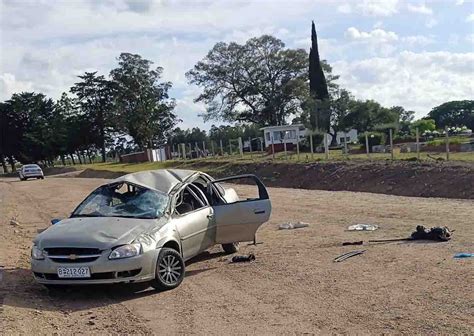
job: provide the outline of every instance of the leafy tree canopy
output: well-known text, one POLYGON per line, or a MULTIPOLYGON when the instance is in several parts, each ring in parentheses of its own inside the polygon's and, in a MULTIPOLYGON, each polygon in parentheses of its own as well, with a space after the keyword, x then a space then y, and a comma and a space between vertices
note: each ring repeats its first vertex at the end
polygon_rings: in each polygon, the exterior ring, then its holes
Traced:
POLYGON ((307 77, 308 55, 304 49, 286 49, 283 41, 271 36, 265 35, 260 37, 251 39, 242 45, 233 42, 229 43, 219 42, 212 48, 204 59, 199 62, 186 75, 190 83, 195 84, 203 88, 203 93, 197 97, 196 102, 203 102, 207 105, 207 109, 203 116, 205 120, 222 120, 232 122, 251 122, 261 125, 272 125, 285 124, 287 117, 298 112, 300 108, 301 99, 304 94, 307 77))
POLYGON ((431 110, 426 118, 434 119, 438 127, 453 126, 466 126, 472 130, 474 130, 474 100, 463 100, 461 101, 453 101, 447 102, 436 107, 431 110))
POLYGON ((153 62, 143 58, 139 55, 127 53, 122 53, 118 58, 119 66, 110 73, 116 92, 116 96, 115 104, 118 114, 118 127, 124 131, 132 137, 137 145, 141 148, 148 146, 152 146, 152 142, 163 143, 171 130, 177 122, 177 118, 173 111, 175 105, 175 101, 169 98, 168 92, 171 87, 171 82, 160 82, 163 69, 160 67, 152 68, 153 62))

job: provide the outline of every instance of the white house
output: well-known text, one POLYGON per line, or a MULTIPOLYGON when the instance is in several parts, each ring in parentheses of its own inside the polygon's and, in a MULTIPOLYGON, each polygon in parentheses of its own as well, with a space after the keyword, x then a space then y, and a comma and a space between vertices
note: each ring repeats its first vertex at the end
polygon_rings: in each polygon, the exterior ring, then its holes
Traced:
MULTIPOLYGON (((347 141, 347 143, 356 142, 358 141, 358 131, 355 129, 351 129, 350 131, 344 132, 341 131, 337 132, 336 136, 336 140, 338 145, 344 145, 344 141, 347 141)), ((332 142, 332 136, 328 134, 328 139, 330 145, 332 142)))
POLYGON ((264 138, 265 148, 270 151, 272 144, 276 152, 284 150, 284 145, 285 143, 288 150, 292 150, 295 145, 300 141, 305 138, 306 134, 306 130, 303 124, 296 124, 292 125, 272 126, 260 128, 264 133, 264 138))

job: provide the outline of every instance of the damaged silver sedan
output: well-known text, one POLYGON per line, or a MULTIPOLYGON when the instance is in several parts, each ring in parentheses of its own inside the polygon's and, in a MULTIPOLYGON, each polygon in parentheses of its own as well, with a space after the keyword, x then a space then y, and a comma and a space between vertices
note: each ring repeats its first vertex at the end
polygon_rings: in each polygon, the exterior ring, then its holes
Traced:
POLYGON ((76 208, 69 218, 55 222, 35 238, 31 254, 31 265, 34 276, 38 282, 47 286, 82 284, 125 283, 150 281, 152 286, 160 290, 172 289, 180 285, 185 275, 185 261, 197 255, 215 244, 221 244, 226 253, 237 252, 239 242, 254 240, 257 229, 268 220, 271 212, 271 205, 266 188, 255 175, 244 175, 215 180, 208 175, 197 171, 167 169, 141 172, 126 175, 97 188, 76 208), (241 200, 234 189, 225 187, 223 183, 249 183, 255 185, 255 194, 241 200))

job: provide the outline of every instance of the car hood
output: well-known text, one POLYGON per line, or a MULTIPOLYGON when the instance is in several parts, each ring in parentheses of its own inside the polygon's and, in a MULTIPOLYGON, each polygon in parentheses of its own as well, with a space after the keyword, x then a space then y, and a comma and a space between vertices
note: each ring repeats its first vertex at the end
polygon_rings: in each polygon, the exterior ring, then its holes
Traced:
POLYGON ((50 227, 37 236, 34 242, 39 248, 60 247, 86 247, 104 249, 108 249, 118 245, 131 243, 141 234, 163 226, 166 221, 162 219, 143 219, 108 217, 84 217, 82 218, 73 218, 65 219, 50 227))

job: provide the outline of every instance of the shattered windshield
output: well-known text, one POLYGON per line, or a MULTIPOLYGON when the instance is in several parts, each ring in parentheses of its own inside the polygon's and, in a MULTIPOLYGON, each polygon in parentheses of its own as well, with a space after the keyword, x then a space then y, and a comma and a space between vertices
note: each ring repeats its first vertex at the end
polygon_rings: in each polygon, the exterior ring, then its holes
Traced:
POLYGON ((166 194, 135 185, 124 183, 108 185, 100 187, 90 194, 78 207, 71 216, 74 217, 115 217, 144 218, 149 219, 161 217, 165 211, 169 198, 166 194))

